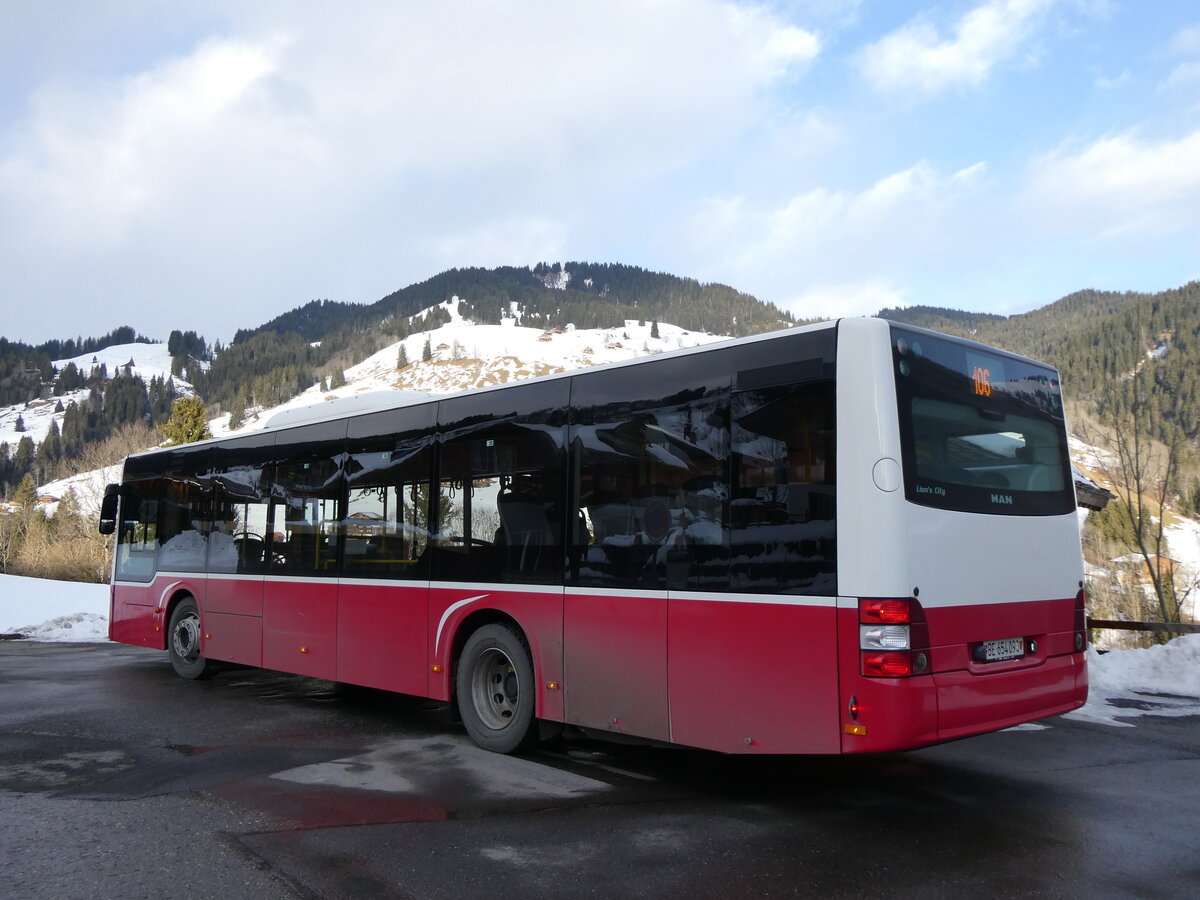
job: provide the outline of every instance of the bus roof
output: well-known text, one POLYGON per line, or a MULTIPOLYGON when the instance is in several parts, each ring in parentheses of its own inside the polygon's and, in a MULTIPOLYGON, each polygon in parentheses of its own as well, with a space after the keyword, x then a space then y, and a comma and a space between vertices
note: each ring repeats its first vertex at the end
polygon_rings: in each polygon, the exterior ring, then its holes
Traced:
POLYGON ((677 358, 735 346, 777 339, 789 335, 819 331, 837 327, 843 320, 835 319, 670 351, 663 353, 579 369, 575 369, 497 385, 490 385, 442 394, 430 394, 418 391, 371 391, 358 396, 317 403, 275 413, 260 429, 218 437, 185 445, 155 448, 130 455, 138 456, 186 446, 190 448, 212 445, 265 432, 281 432, 294 427, 350 418, 370 412, 377 412, 435 402, 464 395, 506 390, 536 381, 543 382, 577 375, 645 364, 666 357, 677 358))

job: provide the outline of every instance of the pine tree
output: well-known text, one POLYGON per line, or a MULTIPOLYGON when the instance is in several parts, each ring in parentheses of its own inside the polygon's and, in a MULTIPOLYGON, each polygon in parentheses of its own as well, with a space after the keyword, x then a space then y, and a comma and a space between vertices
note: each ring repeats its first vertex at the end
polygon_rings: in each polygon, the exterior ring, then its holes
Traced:
POLYGON ((212 437, 207 424, 205 403, 197 397, 184 397, 176 400, 172 406, 172 414, 170 420, 163 425, 161 430, 172 446, 208 439, 212 437))
POLYGON ((244 392, 239 392, 231 403, 229 408, 230 412, 229 429, 233 430, 239 428, 245 423, 246 407, 246 398, 244 392))
POLYGON ((30 473, 26 473, 22 478, 13 495, 13 502, 24 510, 28 511, 33 509, 37 502, 36 486, 33 477, 30 473))
POLYGON ((398 355, 397 368, 399 370, 406 368, 409 364, 406 348, 406 344, 402 341, 400 344, 398 355))
POLYGON ((432 360, 432 353, 431 338, 427 337, 422 353, 422 361, 428 362, 432 360))
POLYGON ((14 429, 17 433, 21 433, 25 432, 26 428, 22 415, 18 415, 15 424, 14 429))
POLYGON ((32 471, 35 455, 35 448, 32 439, 26 435, 21 438, 12 459, 12 475, 13 479, 19 479, 32 471))

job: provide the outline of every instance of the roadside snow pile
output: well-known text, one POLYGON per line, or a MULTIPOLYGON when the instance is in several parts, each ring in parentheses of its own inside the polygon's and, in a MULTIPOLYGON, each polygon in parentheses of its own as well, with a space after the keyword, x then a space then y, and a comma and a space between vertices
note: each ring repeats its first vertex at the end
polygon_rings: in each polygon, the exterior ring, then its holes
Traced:
POLYGON ((1120 650, 1101 654, 1094 649, 1088 651, 1089 700, 1080 710, 1065 714, 1068 718, 1126 727, 1132 724, 1118 720, 1147 715, 1178 717, 1200 715, 1200 634, 1177 637, 1166 644, 1143 649, 1120 650))
POLYGON ((42 642, 95 642, 107 640, 109 616, 109 585, 57 581, 6 575, 0 575, 0 634, 17 634, 42 642))

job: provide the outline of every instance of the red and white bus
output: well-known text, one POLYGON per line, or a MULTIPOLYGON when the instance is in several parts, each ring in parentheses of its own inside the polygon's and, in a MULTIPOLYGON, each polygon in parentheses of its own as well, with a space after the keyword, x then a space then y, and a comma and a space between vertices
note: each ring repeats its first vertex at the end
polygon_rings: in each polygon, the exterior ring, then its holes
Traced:
POLYGON ((117 532, 110 631, 113 640, 165 650, 184 678, 206 677, 220 661, 255 666, 454 702, 471 737, 486 748, 507 753, 567 726, 731 753, 848 753, 915 748, 1079 708, 1087 693, 1081 551, 1058 375, 1049 366, 974 343, 876 319, 847 319, 514 384, 438 397, 397 394, 386 409, 338 409, 336 401, 256 433, 135 454, 104 504, 101 529, 117 532))

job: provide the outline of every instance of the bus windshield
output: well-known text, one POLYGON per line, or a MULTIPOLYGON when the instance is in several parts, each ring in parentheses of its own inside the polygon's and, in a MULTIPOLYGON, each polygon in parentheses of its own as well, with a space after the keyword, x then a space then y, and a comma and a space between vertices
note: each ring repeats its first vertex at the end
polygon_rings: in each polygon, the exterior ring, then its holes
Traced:
POLYGON ((1056 515, 1071 512, 1075 506, 1058 374, 1054 369, 975 345, 892 325, 892 348, 898 399, 906 496, 911 502, 931 507, 969 512, 1010 515, 1056 515))

